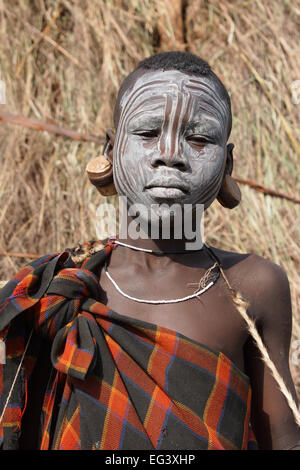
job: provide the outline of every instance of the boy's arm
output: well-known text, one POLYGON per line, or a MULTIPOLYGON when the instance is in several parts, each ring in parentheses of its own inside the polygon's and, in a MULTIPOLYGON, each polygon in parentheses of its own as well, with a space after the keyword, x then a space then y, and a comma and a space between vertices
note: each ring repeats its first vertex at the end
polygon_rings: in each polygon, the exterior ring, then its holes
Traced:
MULTIPOLYGON (((297 397, 289 366, 289 354, 292 324, 292 314, 289 284, 286 274, 279 266, 257 257, 257 268, 250 287, 250 301, 249 314, 256 318, 256 325, 271 358, 297 404, 297 397)), ((300 428, 297 424, 285 397, 280 390, 269 369, 261 359, 261 355, 253 341, 250 337, 245 347, 245 369, 250 378, 252 387, 252 407, 251 420, 253 429, 261 449, 287 449, 292 448, 300 449, 300 428)))

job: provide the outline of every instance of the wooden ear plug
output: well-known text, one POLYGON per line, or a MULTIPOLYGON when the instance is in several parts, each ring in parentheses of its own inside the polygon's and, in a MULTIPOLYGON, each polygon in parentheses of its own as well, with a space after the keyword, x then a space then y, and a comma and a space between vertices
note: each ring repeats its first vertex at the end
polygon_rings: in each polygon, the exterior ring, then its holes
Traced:
POLYGON ((220 204, 224 207, 232 209, 240 203, 241 199, 241 192, 239 187, 236 181, 227 173, 224 178, 217 198, 220 204))
POLYGON ((113 171, 112 166, 108 159, 102 155, 92 160, 87 164, 86 169, 90 182, 97 188, 101 195, 105 196, 109 196, 117 194, 117 192, 113 182, 113 171))

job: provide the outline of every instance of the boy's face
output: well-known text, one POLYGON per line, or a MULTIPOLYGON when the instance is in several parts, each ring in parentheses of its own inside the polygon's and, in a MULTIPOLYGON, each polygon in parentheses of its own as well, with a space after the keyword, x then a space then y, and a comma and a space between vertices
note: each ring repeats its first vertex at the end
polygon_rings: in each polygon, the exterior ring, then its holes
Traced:
POLYGON ((120 111, 113 152, 114 180, 118 193, 127 197, 130 203, 141 203, 148 207, 154 204, 203 204, 206 209, 218 195, 222 180, 227 157, 226 146, 230 112, 228 105, 214 81, 208 78, 172 70, 170 71, 142 71, 137 77, 132 86, 125 91, 120 102, 120 111))

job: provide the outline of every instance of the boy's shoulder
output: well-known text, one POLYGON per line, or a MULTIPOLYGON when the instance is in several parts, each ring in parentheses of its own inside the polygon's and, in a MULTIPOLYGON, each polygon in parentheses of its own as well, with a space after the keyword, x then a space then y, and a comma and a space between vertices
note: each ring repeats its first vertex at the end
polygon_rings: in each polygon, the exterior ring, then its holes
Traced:
POLYGON ((250 276, 254 274, 258 275, 267 276, 270 278, 286 276, 284 269, 279 265, 267 258, 261 256, 254 253, 243 253, 230 251, 226 251, 215 247, 211 247, 213 251, 217 256, 220 260, 224 269, 230 271, 231 269, 238 270, 246 270, 250 276))
POLYGON ((279 316, 291 310, 290 303, 290 291, 288 278, 286 272, 281 266, 270 260, 253 253, 240 253, 222 250, 217 248, 212 249, 219 259, 226 275, 232 287, 241 293, 245 300, 249 302, 249 310, 258 320, 272 315, 273 321, 277 311, 279 316))

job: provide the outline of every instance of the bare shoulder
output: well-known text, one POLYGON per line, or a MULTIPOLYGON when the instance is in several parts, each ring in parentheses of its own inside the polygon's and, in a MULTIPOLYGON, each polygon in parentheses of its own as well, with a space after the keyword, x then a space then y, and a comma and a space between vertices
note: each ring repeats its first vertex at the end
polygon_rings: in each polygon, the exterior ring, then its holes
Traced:
POLYGON ((274 321, 274 316, 281 316, 286 315, 286 319, 290 319, 291 315, 291 306, 289 282, 285 270, 279 265, 270 260, 253 253, 235 253, 213 248, 214 252, 218 257, 230 283, 234 289, 238 290, 249 303, 249 312, 258 320, 267 320, 270 316, 274 321))

